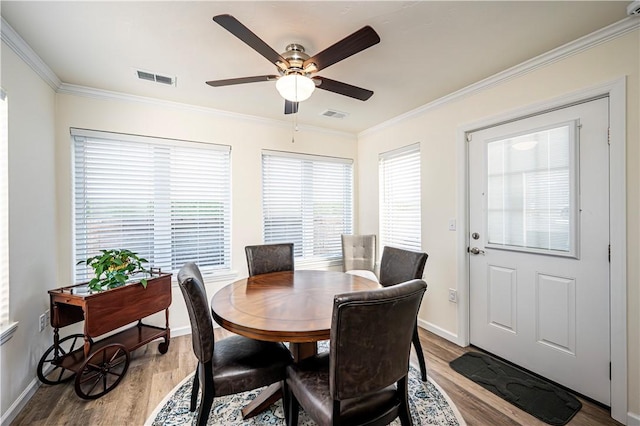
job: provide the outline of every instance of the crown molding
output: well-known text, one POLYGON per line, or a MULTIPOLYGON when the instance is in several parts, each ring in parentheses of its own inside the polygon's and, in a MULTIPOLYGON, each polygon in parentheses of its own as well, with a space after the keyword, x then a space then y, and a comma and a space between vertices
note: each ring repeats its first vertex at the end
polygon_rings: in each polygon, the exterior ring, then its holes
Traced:
MULTIPOLYGON (((4 42, 51 87, 58 93, 101 99, 115 100, 140 103, 157 106, 166 107, 188 111, 213 115, 236 120, 249 121, 264 125, 291 128, 291 123, 283 120, 269 119, 261 117, 231 112, 205 107, 145 97, 75 85, 62 82, 50 68, 5 20, 1 17, 1 37, 4 42)), ((341 131, 314 126, 300 124, 296 127, 301 130, 336 135, 344 137, 355 138, 355 133, 341 131)))
MULTIPOLYGON (((531 72, 539 68, 558 61, 619 37, 640 27, 640 19, 636 17, 629 17, 620 21, 517 65, 415 109, 386 121, 356 134, 314 126, 298 125, 298 129, 350 137, 362 137, 402 122, 451 102, 467 97, 486 89, 531 72)), ((1 17, 1 39, 49 85, 57 92, 100 99, 112 99, 150 104, 209 114, 224 117, 283 127, 291 127, 288 121, 270 119, 181 103, 150 98, 63 83, 49 67, 5 20, 1 17)))
POLYGON ((4 18, 1 18, 0 29, 1 39, 55 91, 61 85, 61 81, 57 76, 48 66, 19 35, 6 21, 4 18))
POLYGON ((477 93, 491 87, 531 72, 535 70, 574 55, 598 45, 620 37, 630 32, 640 28, 640 19, 636 17, 629 17, 566 44, 485 79, 481 80, 455 92, 451 93, 431 102, 358 133, 358 138, 372 134, 434 109, 477 93))
MULTIPOLYGON (((189 104, 146 97, 119 92, 110 91, 65 83, 61 83, 56 92, 60 94, 66 94, 104 100, 113 100, 146 104, 158 107, 163 107, 203 114, 208 114, 235 120, 248 121, 264 125, 291 128, 291 123, 288 121, 273 119, 221 110, 213 108, 200 106, 189 104)), ((357 134, 308 125, 298 125, 298 130, 303 130, 354 138, 357 134)))

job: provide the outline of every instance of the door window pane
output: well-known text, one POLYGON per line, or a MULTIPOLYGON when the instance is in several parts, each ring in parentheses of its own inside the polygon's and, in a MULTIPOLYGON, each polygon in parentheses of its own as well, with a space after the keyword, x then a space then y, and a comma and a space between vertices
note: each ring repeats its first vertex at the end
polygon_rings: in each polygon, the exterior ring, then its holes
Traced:
POLYGON ((512 137, 488 142, 487 150, 487 218, 488 244, 494 248, 502 248, 537 251, 569 255, 574 254, 576 199, 574 160, 575 146, 575 122, 570 122, 512 137))

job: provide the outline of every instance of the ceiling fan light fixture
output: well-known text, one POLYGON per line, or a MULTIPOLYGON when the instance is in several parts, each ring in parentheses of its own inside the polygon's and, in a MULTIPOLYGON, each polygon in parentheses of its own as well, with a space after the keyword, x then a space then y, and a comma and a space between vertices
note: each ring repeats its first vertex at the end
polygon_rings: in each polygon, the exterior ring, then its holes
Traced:
POLYGON ((276 83, 276 87, 281 96, 285 99, 292 102, 301 102, 309 98, 315 89, 315 84, 312 79, 306 76, 298 74, 289 74, 279 78, 276 83))

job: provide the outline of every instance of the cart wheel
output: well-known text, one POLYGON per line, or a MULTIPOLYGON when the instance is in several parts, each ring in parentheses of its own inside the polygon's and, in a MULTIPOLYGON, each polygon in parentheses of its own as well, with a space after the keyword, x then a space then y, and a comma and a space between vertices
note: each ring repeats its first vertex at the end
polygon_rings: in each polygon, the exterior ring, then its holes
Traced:
POLYGON ((67 369, 59 365, 60 360, 66 355, 83 346, 84 342, 84 334, 73 334, 60 339, 57 346, 55 345, 50 346, 41 358, 37 367, 37 375, 40 381, 46 384, 54 385, 71 380, 75 374, 75 371, 67 369))
POLYGON ((160 354, 164 354, 168 351, 169 343, 170 342, 162 342, 158 344, 158 349, 160 353, 160 354))
POLYGON ((114 343, 103 347, 97 350, 89 356, 76 376, 75 383, 75 390, 77 395, 85 399, 95 399, 100 397, 109 392, 117 386, 124 376, 128 368, 130 358, 129 353, 123 344, 114 343))

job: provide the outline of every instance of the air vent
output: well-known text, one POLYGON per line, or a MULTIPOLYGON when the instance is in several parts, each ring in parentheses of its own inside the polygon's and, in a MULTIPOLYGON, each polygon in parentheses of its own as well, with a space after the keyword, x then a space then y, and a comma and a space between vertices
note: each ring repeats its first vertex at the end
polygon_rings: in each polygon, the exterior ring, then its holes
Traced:
POLYGON ((329 110, 331 109, 324 111, 321 115, 332 118, 338 119, 342 119, 348 116, 350 114, 343 112, 342 112, 335 110, 329 110))
POLYGON ((166 85, 176 86, 176 78, 162 75, 146 71, 136 70, 137 77, 140 79, 154 82, 166 85))

